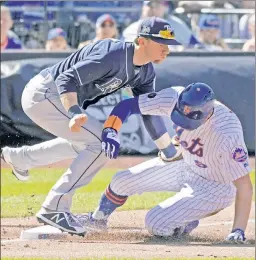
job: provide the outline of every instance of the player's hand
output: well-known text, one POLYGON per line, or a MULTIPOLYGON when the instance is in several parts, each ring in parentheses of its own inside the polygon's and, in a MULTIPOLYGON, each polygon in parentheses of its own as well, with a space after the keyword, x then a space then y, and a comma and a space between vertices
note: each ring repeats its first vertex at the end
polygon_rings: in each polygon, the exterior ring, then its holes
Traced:
POLYGON ((176 154, 172 157, 171 158, 167 158, 162 151, 159 151, 158 155, 161 160, 167 162, 172 162, 180 160, 184 159, 183 158, 182 153, 180 149, 177 149, 177 150, 176 154))
POLYGON ((117 131, 112 128, 104 128, 102 132, 102 151, 105 152, 106 157, 110 158, 111 159, 116 159, 119 153, 120 145, 120 143, 117 131))
POLYGON ((86 123, 87 119, 88 119, 86 115, 82 113, 83 114, 78 114, 74 116, 74 117, 70 119, 69 126, 69 127, 72 133, 73 132, 79 132, 81 128, 81 126, 82 126, 86 123))
POLYGON ((230 234, 229 234, 225 240, 232 243, 239 244, 244 244, 246 240, 244 232, 242 229, 235 229, 233 230, 232 230, 230 234))

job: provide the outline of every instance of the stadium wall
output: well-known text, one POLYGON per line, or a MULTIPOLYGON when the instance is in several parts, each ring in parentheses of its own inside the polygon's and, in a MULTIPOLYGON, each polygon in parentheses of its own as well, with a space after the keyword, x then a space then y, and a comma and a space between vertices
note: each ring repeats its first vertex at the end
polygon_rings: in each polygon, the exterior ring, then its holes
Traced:
MULTIPOLYGON (((255 152, 254 138, 255 134, 255 54, 251 53, 221 52, 217 53, 193 52, 182 52, 180 53, 173 53, 161 64, 155 66, 157 76, 156 85, 156 90, 174 86, 185 86, 190 83, 200 81, 209 84, 214 90, 218 99, 225 104, 237 114, 243 126, 245 141, 250 152, 255 152)), ((50 52, 8 52, 1 53, 1 117, 0 136, 1 146, 7 145, 18 146, 25 144, 30 144, 54 138, 52 135, 35 125, 22 111, 20 99, 23 89, 27 82, 42 69, 59 61, 69 55, 69 52, 60 52, 56 53, 50 52)), ((139 116, 131 116, 128 121, 124 125, 121 132, 122 150, 123 153, 137 153, 146 154, 155 152, 155 146, 148 135, 139 116)), ((130 97, 130 92, 125 89, 101 100, 87 111, 103 123, 113 107, 121 100, 130 97)), ((165 119, 168 130, 171 135, 174 134, 169 120, 165 119)))

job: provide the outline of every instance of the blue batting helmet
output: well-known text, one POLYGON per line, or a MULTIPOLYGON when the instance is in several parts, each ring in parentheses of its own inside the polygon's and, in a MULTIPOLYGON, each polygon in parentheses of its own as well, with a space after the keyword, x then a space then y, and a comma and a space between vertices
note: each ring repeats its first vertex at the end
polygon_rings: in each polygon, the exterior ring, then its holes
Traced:
POLYGON ((171 119, 174 123, 182 128, 189 130, 193 130, 197 128, 203 124, 209 115, 213 112, 215 96, 213 90, 206 84, 198 82, 199 83, 193 83, 189 85, 180 93, 177 104, 171 114, 171 119))

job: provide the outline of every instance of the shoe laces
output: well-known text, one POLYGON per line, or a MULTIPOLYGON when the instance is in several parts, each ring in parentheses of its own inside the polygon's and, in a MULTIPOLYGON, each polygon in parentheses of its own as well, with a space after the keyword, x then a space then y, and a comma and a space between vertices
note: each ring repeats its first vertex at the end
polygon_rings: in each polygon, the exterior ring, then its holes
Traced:
POLYGON ((82 214, 76 215, 76 217, 81 224, 83 225, 92 224, 90 225, 95 225, 106 226, 107 224, 107 219, 94 219, 92 216, 92 214, 94 213, 90 212, 87 214, 82 214))
POLYGON ((75 216, 79 222, 80 223, 83 225, 88 222, 91 217, 91 216, 90 212, 89 214, 79 214, 75 216))
POLYGON ((75 216, 71 213, 66 213, 67 218, 69 223, 75 225, 73 224, 77 225, 80 224, 76 216, 75 216))

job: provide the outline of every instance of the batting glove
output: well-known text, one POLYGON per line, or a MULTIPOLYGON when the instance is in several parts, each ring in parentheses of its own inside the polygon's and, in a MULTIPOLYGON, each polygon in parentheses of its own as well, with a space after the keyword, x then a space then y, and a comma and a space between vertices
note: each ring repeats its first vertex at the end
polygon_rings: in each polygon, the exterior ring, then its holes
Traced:
POLYGON ((246 240, 244 232, 242 229, 236 228, 238 229, 233 229, 226 239, 226 241, 238 244, 242 244, 245 243, 246 240))
POLYGON ((120 143, 117 131, 112 128, 104 128, 102 132, 102 151, 105 152, 106 157, 110 158, 111 159, 116 159, 118 155, 120 147, 120 143))
POLYGON ((158 155, 162 161, 167 162, 172 162, 180 160, 184 159, 183 158, 182 154, 180 150, 177 150, 176 154, 172 157, 171 158, 167 158, 162 151, 159 151, 158 155))
POLYGON ((180 140, 178 136, 176 135, 172 137, 172 144, 177 147, 180 145, 180 140))

